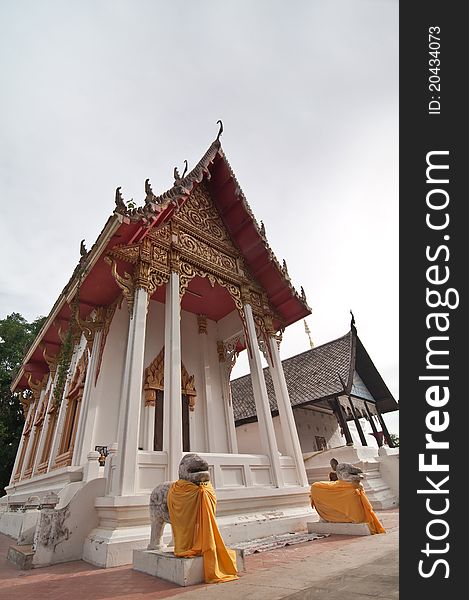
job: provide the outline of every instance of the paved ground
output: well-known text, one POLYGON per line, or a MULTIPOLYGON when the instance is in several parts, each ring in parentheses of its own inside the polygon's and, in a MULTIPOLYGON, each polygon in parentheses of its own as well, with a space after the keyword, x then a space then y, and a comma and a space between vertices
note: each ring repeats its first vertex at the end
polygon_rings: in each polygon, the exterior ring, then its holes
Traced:
POLYGON ((391 600, 398 598, 398 540, 399 518, 398 509, 376 512, 386 529, 386 534, 363 537, 333 536, 277 550, 246 556, 246 570, 237 581, 221 584, 192 586, 183 588, 136 571, 128 566, 102 570, 80 561, 20 572, 5 559, 11 539, 0 534, 0 600, 111 600, 153 600, 178 596, 183 600, 277 600, 283 598, 290 600, 372 600, 376 598, 391 600))

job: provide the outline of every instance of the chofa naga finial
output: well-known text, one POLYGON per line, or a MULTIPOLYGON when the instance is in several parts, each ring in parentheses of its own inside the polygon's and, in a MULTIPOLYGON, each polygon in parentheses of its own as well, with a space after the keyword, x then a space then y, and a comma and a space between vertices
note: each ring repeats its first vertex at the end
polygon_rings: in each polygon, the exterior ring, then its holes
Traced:
POLYGON ((80 244, 80 253, 81 257, 82 257, 86 256, 88 252, 87 251, 85 245, 85 239, 83 239, 80 244))
POLYGON ((116 189, 115 196, 115 202, 117 211, 121 211, 126 209, 126 206, 123 197, 121 193, 121 187, 117 187, 116 189))
POLYGON ((216 140, 219 141, 221 134, 222 136, 223 130, 223 124, 221 120, 219 120, 218 119, 217 124, 219 124, 219 131, 216 140))
POLYGON ((175 182, 176 182, 184 178, 187 172, 188 168, 188 161, 186 160, 184 160, 185 167, 183 173, 182 178, 179 174, 177 167, 175 167, 173 173, 175 182))

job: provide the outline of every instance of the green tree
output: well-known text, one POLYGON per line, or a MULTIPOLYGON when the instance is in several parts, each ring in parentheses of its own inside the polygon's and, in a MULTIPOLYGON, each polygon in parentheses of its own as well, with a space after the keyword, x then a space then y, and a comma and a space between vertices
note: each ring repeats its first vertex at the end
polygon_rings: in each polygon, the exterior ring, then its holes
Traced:
POLYGON ((394 444, 395 447, 399 447, 399 437, 395 434, 391 433, 389 434, 391 439, 394 444))
POLYGON ((18 313, 12 313, 0 322, 0 496, 3 495, 4 486, 8 485, 16 454, 24 422, 20 401, 21 393, 14 393, 10 392, 10 386, 26 352, 45 321, 45 317, 40 317, 29 323, 18 313))

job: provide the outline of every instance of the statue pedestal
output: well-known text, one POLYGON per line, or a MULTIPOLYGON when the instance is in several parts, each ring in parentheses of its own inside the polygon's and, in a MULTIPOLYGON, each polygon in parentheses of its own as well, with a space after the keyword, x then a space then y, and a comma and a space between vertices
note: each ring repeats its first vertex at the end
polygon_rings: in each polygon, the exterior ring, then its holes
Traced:
MULTIPOLYGON (((134 550, 133 555, 133 569, 147 573, 154 576, 177 584, 181 586, 186 586, 205 583, 204 574, 203 556, 199 556, 191 558, 179 558, 174 555, 171 547, 166 550, 134 550)), ((244 571, 244 552, 236 548, 237 566, 238 572, 244 571)))
POLYGON ((362 536, 371 535, 369 527, 367 523, 344 523, 324 522, 307 522, 308 533, 329 534, 349 535, 356 536, 362 536))

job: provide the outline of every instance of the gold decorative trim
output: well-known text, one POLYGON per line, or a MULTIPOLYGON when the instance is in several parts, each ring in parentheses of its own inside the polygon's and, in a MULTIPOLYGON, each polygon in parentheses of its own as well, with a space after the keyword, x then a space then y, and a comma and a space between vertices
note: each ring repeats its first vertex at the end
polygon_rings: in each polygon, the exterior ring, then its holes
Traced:
POLYGON ((47 353, 47 349, 46 345, 44 345, 43 352, 43 356, 48 366, 50 373, 51 378, 54 379, 56 373, 58 362, 59 355, 53 356, 49 356, 47 353))
POLYGON ((88 347, 91 350, 95 335, 98 330, 101 330, 104 324, 105 308, 103 307, 98 307, 93 311, 89 317, 85 319, 81 319, 77 311, 76 317, 76 321, 80 330, 84 336, 87 341, 88 347))
POLYGON ((41 380, 33 380, 31 373, 28 373, 27 376, 28 384, 33 394, 33 396, 36 402, 39 401, 40 395, 46 386, 49 375, 45 374, 41 380))
POLYGON ((226 360, 226 356, 224 342, 218 339, 217 344, 217 350, 219 362, 225 362, 226 360))
POLYGON ((133 264, 136 264, 139 258, 140 250, 139 244, 127 245, 116 245, 108 252, 108 256, 112 257, 112 258, 133 264))
POLYGON ((169 281, 169 273, 163 271, 154 267, 149 263, 141 261, 137 266, 135 278, 135 287, 143 289, 148 293, 148 301, 159 286, 161 286, 169 281))
POLYGON ((117 265, 115 260, 108 256, 107 255, 104 259, 106 263, 110 265, 112 274, 117 284, 120 288, 127 303, 128 310, 131 318, 132 318, 134 300, 134 296, 135 288, 132 276, 127 272, 125 271, 123 276, 120 275, 117 270, 117 265))
POLYGON ((73 398, 77 397, 79 399, 76 401, 81 401, 88 366, 89 358, 89 353, 86 347, 77 363, 71 383, 67 392, 67 398, 73 398))
POLYGON ((144 390, 145 406, 155 406, 156 402, 157 390, 164 390, 164 346, 159 354, 145 370, 144 390))
POLYGON ((50 394, 50 388, 47 393, 46 393, 39 409, 37 410, 34 423, 35 426, 41 426, 43 422, 46 415, 46 410, 48 405, 50 394))
POLYGON ((207 316, 202 314, 199 314, 198 316, 197 314, 198 332, 199 334, 203 334, 207 335, 207 316))

